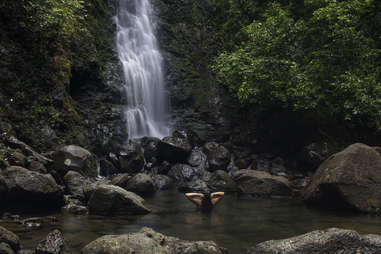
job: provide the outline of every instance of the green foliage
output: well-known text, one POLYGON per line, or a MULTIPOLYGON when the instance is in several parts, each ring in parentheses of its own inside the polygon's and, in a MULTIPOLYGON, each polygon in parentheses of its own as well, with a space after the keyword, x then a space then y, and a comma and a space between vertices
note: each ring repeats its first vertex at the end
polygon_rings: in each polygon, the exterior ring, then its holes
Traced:
POLYGON ((85 23, 85 20, 87 16, 83 0, 41 0, 33 1, 23 0, 23 5, 27 14, 27 25, 31 31, 40 34, 41 41, 59 41, 62 46, 69 47, 71 39, 72 40, 78 39, 79 36, 88 33, 85 23))
POLYGON ((363 22, 362 18, 372 6, 372 1, 355 0, 341 1, 309 0, 304 3, 310 11, 307 18, 294 18, 288 9, 276 3, 270 3, 266 11, 262 13, 262 19, 255 21, 242 29, 247 38, 233 51, 220 54, 213 67, 220 82, 228 87, 232 94, 238 98, 243 104, 258 104, 268 109, 278 107, 301 112, 311 112, 319 119, 328 119, 333 118, 349 120, 355 122, 367 120, 366 124, 372 126, 380 126, 381 122, 381 75, 380 52, 375 41, 369 34, 367 23, 363 22))

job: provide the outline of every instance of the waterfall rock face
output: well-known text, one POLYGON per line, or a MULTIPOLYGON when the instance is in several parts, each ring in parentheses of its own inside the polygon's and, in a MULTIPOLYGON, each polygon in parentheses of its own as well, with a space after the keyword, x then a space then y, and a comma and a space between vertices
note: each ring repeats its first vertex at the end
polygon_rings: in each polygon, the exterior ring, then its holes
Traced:
POLYGON ((163 60, 159 50, 153 28, 152 13, 152 7, 149 0, 144 0, 126 1, 120 0, 118 4, 118 10, 115 18, 117 26, 117 47, 120 60, 123 66, 125 82, 128 104, 125 112, 126 116, 128 133, 130 139, 146 136, 158 137, 161 138, 169 135, 168 118, 169 104, 164 86, 164 78, 162 66, 163 60))

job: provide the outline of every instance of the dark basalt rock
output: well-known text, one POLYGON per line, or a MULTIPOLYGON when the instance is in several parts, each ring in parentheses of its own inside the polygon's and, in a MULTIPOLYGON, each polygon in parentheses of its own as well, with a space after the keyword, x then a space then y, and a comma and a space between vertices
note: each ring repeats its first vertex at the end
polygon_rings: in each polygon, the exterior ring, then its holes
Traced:
POLYGON ((80 173, 84 176, 92 177, 96 177, 98 174, 98 164, 96 156, 87 150, 81 147, 74 145, 69 145, 61 148, 55 152, 54 157, 54 168, 58 173, 61 178, 70 170, 75 171, 80 173))
POLYGON ((169 177, 165 175, 162 175, 158 174, 153 176, 153 180, 157 189, 159 190, 163 190, 170 189, 173 185, 174 184, 172 179, 169 177))
POLYGON ((298 156, 298 161, 300 165, 299 167, 302 169, 312 171, 318 168, 320 164, 326 160, 332 153, 332 149, 328 143, 326 142, 316 142, 308 145, 304 147, 298 156))
POLYGON ((143 152, 141 148, 138 144, 130 144, 127 149, 128 150, 122 151, 118 154, 118 155, 120 171, 122 173, 135 174, 141 172, 144 166, 145 162, 144 156, 143 152))
POLYGON ((21 167, 12 166, 1 172, 2 180, 0 180, 0 185, 6 185, 4 186, 0 186, 0 190, 4 190, 4 193, 0 193, 8 202, 9 206, 28 206, 28 204, 33 204, 33 207, 40 207, 57 208, 61 206, 63 202, 63 191, 50 174, 42 174, 25 169, 21 167))
POLYGON ((117 186, 111 185, 99 185, 92 194, 90 199, 88 203, 89 213, 95 215, 111 216, 116 215, 131 215, 146 214, 151 211, 143 204, 144 199, 137 195, 131 192, 125 190, 117 186))
POLYGON ((101 159, 100 162, 100 175, 103 176, 108 176, 113 175, 118 173, 118 169, 114 166, 114 164, 109 161, 105 159, 101 159))
POLYGON ((234 172, 233 178, 237 185, 238 191, 244 194, 249 194, 257 196, 265 197, 280 196, 292 196, 292 191, 290 187, 289 188, 290 184, 287 179, 283 177, 270 175, 269 173, 263 171, 253 170, 241 170, 234 172))
POLYGON ((211 174, 210 178, 207 183, 210 190, 213 191, 218 191, 233 192, 237 190, 236 184, 230 176, 226 171, 218 170, 211 174))
POLYGON ((158 155, 159 159, 168 161, 174 163, 180 163, 185 162, 192 149, 192 147, 189 142, 186 133, 179 131, 175 131, 172 136, 166 137, 161 140, 158 144, 158 155))
POLYGON ((36 248, 35 253, 38 254, 68 254, 72 253, 72 252, 69 247, 61 232, 60 231, 56 229, 48 234, 46 238, 46 239, 41 241, 36 248))
POLYGON ((326 230, 317 230, 298 236, 286 239, 278 240, 272 240, 261 243, 247 250, 245 254, 292 254, 296 253, 301 254, 308 254, 312 253, 317 254, 333 254, 344 253, 375 254, 381 252, 381 236, 377 235, 367 235, 361 236, 355 231, 335 228, 331 228, 326 230))
POLYGON ((315 173, 311 180, 310 184, 302 191, 302 195, 305 201, 312 203, 326 206, 331 208, 333 207, 350 208, 364 212, 379 212, 381 208, 381 157, 377 151, 367 145, 356 143, 348 147, 342 151, 333 155, 322 164, 315 173))
POLYGON ((209 164, 209 169, 210 171, 221 170, 226 170, 227 167, 230 161, 230 153, 225 147, 214 142, 209 142, 204 145, 203 150, 205 153, 207 157, 209 164))
POLYGON ((209 167, 208 160, 207 162, 207 157, 202 151, 202 149, 198 148, 194 148, 196 149, 193 149, 187 160, 187 163, 193 167, 197 167, 199 168, 206 169, 206 171, 209 167))
POLYGON ((106 235, 97 239, 85 246, 82 250, 82 254, 133 254, 131 253, 140 254, 197 254, 195 253, 204 254, 222 254, 227 252, 224 248, 220 247, 215 243, 211 241, 196 241, 196 242, 181 240, 177 238, 163 235, 149 228, 142 228, 138 233, 119 235, 106 235))

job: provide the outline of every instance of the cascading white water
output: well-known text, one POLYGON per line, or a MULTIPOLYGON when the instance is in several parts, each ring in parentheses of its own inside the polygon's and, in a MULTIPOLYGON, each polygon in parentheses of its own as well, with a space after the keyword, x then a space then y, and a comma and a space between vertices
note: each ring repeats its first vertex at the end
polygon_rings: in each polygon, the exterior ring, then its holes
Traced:
POLYGON ((128 104, 125 111, 127 122, 128 135, 130 139, 148 136, 161 138, 170 134, 170 130, 168 125, 169 109, 168 97, 165 90, 162 66, 163 62, 162 57, 159 51, 153 28, 152 16, 152 7, 149 0, 119 0, 116 19, 117 29, 117 47, 120 60, 123 66, 128 104))

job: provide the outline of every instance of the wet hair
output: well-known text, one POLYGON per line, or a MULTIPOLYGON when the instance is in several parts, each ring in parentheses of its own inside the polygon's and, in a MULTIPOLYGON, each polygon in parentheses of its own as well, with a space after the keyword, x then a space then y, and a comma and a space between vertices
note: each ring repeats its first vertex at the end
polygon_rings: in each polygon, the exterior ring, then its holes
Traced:
POLYGON ((202 198, 201 205, 201 210, 204 211, 208 211, 212 210, 213 206, 211 199, 211 193, 208 191, 204 191, 201 193, 205 196, 202 198))

